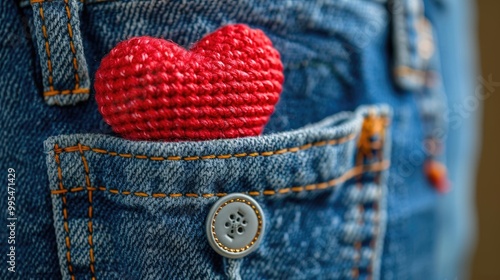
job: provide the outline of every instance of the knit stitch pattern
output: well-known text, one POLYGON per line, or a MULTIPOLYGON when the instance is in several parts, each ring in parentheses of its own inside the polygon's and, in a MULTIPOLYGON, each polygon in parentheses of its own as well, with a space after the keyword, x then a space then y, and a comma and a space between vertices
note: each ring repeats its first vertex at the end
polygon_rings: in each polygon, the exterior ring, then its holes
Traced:
POLYGON ((95 83, 96 100, 100 111, 106 121, 116 133, 127 139, 136 140, 176 141, 233 138, 259 135, 268 121, 279 98, 284 80, 283 69, 279 54, 267 36, 260 30, 252 29, 245 25, 226 25, 203 38, 187 50, 168 40, 149 37, 135 37, 120 43, 103 59, 96 74, 95 83))

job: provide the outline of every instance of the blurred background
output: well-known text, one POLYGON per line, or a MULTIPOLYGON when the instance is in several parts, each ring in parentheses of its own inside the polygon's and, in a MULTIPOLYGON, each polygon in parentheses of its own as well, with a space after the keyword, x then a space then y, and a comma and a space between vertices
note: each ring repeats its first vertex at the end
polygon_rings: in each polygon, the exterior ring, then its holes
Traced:
MULTIPOLYGON (((500 279, 500 182, 500 156, 499 148, 500 144, 500 87, 496 87, 491 96, 484 102, 483 121, 482 150, 480 163, 477 175, 476 198, 477 215, 479 228, 477 233, 476 250, 473 258, 471 279, 500 279)), ((500 0, 476 0, 478 11, 477 17, 480 58, 482 76, 486 78, 491 74, 493 81, 500 82, 500 0)))

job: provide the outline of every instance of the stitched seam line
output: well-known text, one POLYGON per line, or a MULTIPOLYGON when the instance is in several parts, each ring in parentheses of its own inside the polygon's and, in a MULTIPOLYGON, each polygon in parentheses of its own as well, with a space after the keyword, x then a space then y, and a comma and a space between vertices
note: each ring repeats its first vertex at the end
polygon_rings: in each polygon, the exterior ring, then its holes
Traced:
MULTIPOLYGON (((359 270, 361 255, 361 251, 363 246, 361 241, 355 241, 353 245, 354 249, 354 250, 357 254, 357 255, 354 260, 354 264, 352 270, 354 280, 355 279, 359 279, 360 273, 360 268, 359 270)), ((365 223, 364 218, 365 210, 364 206, 362 202, 358 202, 356 206, 357 207, 359 211, 361 216, 357 222, 361 227, 365 223)), ((362 174, 361 174, 357 176, 356 177, 356 184, 354 187, 358 188, 361 190, 364 188, 363 184, 361 181, 362 174)), ((358 163, 356 164, 360 164, 359 162, 364 160, 364 156, 358 157, 362 154, 358 151, 357 159, 358 163)))
MULTIPOLYGON (((359 268, 363 245, 361 241, 357 241, 352 244, 357 255, 352 268, 352 275, 354 279, 359 279, 360 274, 360 270, 359 268)), ((361 141, 364 141, 364 133, 372 134, 374 131, 366 131, 362 127, 362 132, 360 136, 360 141, 358 144, 358 152, 356 156, 356 164, 361 164, 366 158, 371 159, 373 155, 373 151, 371 154, 366 154, 361 141)), ((372 256, 367 267, 367 279, 372 280, 373 264, 375 253, 374 249, 377 239, 376 231, 372 237, 371 236, 369 246, 372 251, 372 256)), ((379 152, 377 155, 379 160, 383 160, 383 148, 385 144, 385 130, 387 126, 385 122, 384 128, 381 132, 382 136, 381 143, 372 147, 379 152)), ((365 208, 363 202, 358 202, 356 206, 359 210, 361 217, 358 222, 362 227, 365 223, 365 208)), ((359 174, 356 179, 356 187, 361 190, 364 186, 361 180, 363 174, 359 174)), ((373 208, 377 217, 379 214, 378 200, 373 200, 373 208)), ((375 176, 375 182, 379 188, 381 171, 372 171, 377 173, 375 176)), ((373 223, 379 225, 378 216, 373 223)), ((364 128, 365 122, 368 122, 366 117, 363 124, 364 128)), ((365 136, 371 136, 370 134, 365 136)))
MULTIPOLYGON (((372 256, 370 259, 368 267, 368 279, 371 280, 373 277, 373 265, 375 257, 376 244, 378 239, 378 235, 381 227, 380 222, 380 209, 379 200, 375 200, 372 207, 374 208, 375 216, 375 221, 374 223, 376 228, 375 232, 370 241, 369 247, 372 251, 372 256)), ((379 150, 379 154, 378 155, 379 159, 383 159, 384 155, 384 149, 386 142, 386 133, 385 128, 382 133, 381 146, 379 150)), ((380 186, 381 180, 381 172, 376 172, 374 180, 379 189, 383 187, 380 186)))
MULTIPOLYGON (((375 232, 370 241, 369 245, 373 253, 369 263, 368 270, 368 279, 371 280, 373 277, 373 267, 375 256, 376 247, 379 233, 381 225, 380 224, 380 209, 379 200, 375 200, 373 203, 373 207, 375 211, 375 223, 374 223, 376 228, 375 232)), ((377 172, 374 179, 378 187, 381 188, 380 184, 381 176, 381 172, 377 172)), ((384 150, 383 148, 385 145, 385 132, 383 137, 382 144, 382 149, 381 147, 379 156, 383 158, 383 154, 384 150)))
MULTIPOLYGON (((297 193, 308 191, 313 191, 322 190, 334 187, 352 178, 367 172, 377 172, 385 170, 390 167, 390 162, 387 160, 368 165, 360 165, 352 168, 338 177, 325 182, 313 184, 291 187, 272 190, 252 191, 247 192, 248 195, 253 196, 272 196, 280 194, 297 193)), ((166 197, 175 198, 183 197, 194 198, 201 198, 222 197, 227 195, 227 193, 205 193, 201 194, 193 193, 149 193, 142 191, 130 191, 106 188, 105 186, 93 187, 85 187, 81 186, 69 189, 52 190, 51 195, 59 195, 69 193, 74 193, 84 191, 102 191, 117 195, 131 195, 141 197, 166 198, 166 197)))
MULTIPOLYGON (((361 255, 361 251, 363 246, 361 241, 355 241, 353 245, 354 249, 357 254, 357 255, 354 261, 353 272, 353 278, 355 279, 359 279, 360 269, 359 270, 361 255)), ((359 210, 361 217, 357 222, 361 227, 365 223, 364 218, 365 213, 365 209, 363 205, 363 203, 358 203, 356 206, 359 210)), ((354 187, 361 189, 364 187, 360 180, 359 176, 357 179, 356 186, 354 187)))
MULTIPOLYGON (((71 261, 71 246, 70 233, 68 221, 67 202, 66 197, 64 194, 61 196, 62 204, 63 226, 65 233, 66 258, 67 262, 67 268, 72 280, 76 279, 73 273, 73 269, 71 261)), ((56 163, 57 167, 58 179, 59 190, 65 190, 63 183, 62 174, 62 170, 60 162, 59 154, 56 153, 54 156, 56 163)), ((59 145, 55 144, 54 148, 57 149, 59 145)))
POLYGON ((300 146, 272 151, 230 154, 214 155, 194 156, 166 156, 168 157, 158 156, 136 155, 129 153, 120 153, 103 149, 90 147, 90 146, 81 145, 81 147, 77 146, 72 146, 64 148, 58 148, 54 150, 57 154, 65 152, 67 153, 76 152, 80 150, 80 148, 84 151, 90 151, 101 154, 106 154, 112 156, 117 156, 125 158, 147 159, 154 161, 163 161, 167 160, 176 161, 190 161, 214 159, 223 159, 248 157, 267 156, 279 155, 287 153, 294 153, 300 151, 307 150, 313 147, 329 146, 342 144, 356 137, 354 133, 347 136, 337 139, 325 140, 307 144, 300 146))
POLYGON ((68 0, 65 0, 65 7, 68 20, 67 26, 70 44, 70 49, 72 53, 73 57, 73 66, 75 73, 74 75, 75 79, 75 88, 70 90, 55 90, 53 82, 53 67, 51 58, 51 54, 48 36, 47 28, 45 23, 45 19, 43 7, 43 3, 47 0, 30 0, 30 5, 35 3, 39 4, 39 12, 42 24, 42 33, 44 38, 45 44, 45 50, 47 58, 48 77, 47 78, 49 86, 49 91, 43 92, 43 96, 47 97, 59 95, 78 94, 88 94, 90 90, 87 88, 80 88, 80 78, 78 72, 78 67, 79 63, 77 58, 76 51, 73 38, 73 29, 71 23, 71 13, 68 0))
POLYGON ((83 151, 81 144, 78 144, 82 161, 84 167, 86 183, 87 188, 89 205, 88 208, 88 233, 89 255, 89 261, 90 259, 89 267, 91 275, 91 279, 94 280, 96 279, 95 274, 94 261, 95 263, 94 257, 93 234, 93 224, 92 220, 93 214, 93 207, 92 198, 93 190, 91 189, 91 185, 89 173, 90 173, 88 163, 83 151))
POLYGON ((48 97, 58 95, 78 94, 88 94, 90 90, 86 88, 77 88, 79 89, 71 90, 55 90, 47 91, 42 94, 46 97, 48 97))
POLYGON ((66 13, 68 21, 67 26, 68 31, 70 48, 73 56, 72 62, 74 70, 75 85, 75 89, 79 89, 80 78, 78 72, 78 66, 79 64, 77 58, 76 51, 73 39, 73 29, 71 23, 71 16, 72 18, 71 11, 69 5, 68 0, 64 0, 65 4, 66 13))
POLYGON ((45 43, 45 51, 47 56, 48 78, 48 82, 50 90, 50 91, 54 91, 53 82, 53 77, 52 66, 51 55, 48 37, 47 30, 45 23, 45 18, 44 14, 43 5, 41 2, 39 5, 39 13, 41 18, 42 26, 41 28, 45 43))

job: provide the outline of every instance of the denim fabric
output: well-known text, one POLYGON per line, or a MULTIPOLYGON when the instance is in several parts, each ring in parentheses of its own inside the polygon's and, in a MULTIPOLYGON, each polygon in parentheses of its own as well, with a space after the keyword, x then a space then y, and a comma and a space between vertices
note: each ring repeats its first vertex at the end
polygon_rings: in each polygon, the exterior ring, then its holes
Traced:
MULTIPOLYGON (((91 80, 103 56, 119 42, 132 36, 147 35, 168 39, 187 47, 206 34, 227 23, 242 23, 264 30, 280 53, 285 67, 285 82, 280 101, 262 137, 198 143, 172 143, 130 142, 114 137, 98 112, 93 96, 73 106, 47 106, 41 93, 46 91, 47 72, 38 6, 48 7, 47 17, 57 19, 47 24, 62 31, 49 42, 57 47, 60 81, 71 89, 74 81, 68 38, 64 1, 29 2, 0 1, 0 36, 0 91, 2 144, 0 148, 0 170, 16 169, 18 189, 16 195, 18 222, 16 234, 16 274, 0 269, 0 279, 68 279, 67 249, 62 196, 66 198, 71 260, 76 279, 91 277, 90 247, 94 254, 94 272, 97 278, 133 278, 171 275, 175 278, 194 278, 208 275, 218 278, 324 278, 434 279, 457 271, 460 257, 451 254, 464 252, 459 242, 441 242, 447 232, 455 241, 466 238, 441 226, 447 220, 460 230, 469 223, 459 223, 465 210, 456 211, 471 186, 472 163, 449 158, 452 181, 466 178, 450 196, 442 199, 428 183, 423 173, 425 129, 422 122, 421 105, 412 91, 398 88, 393 75, 393 32, 389 23, 395 17, 385 1, 372 0, 254 1, 88 1, 68 1, 74 16, 73 29, 81 34, 82 46, 76 43, 76 51, 84 54, 91 80), (224 260, 213 252, 204 236, 203 223, 206 213, 217 197, 202 197, 217 191, 259 191, 257 199, 269 216, 268 235, 256 252, 239 261, 224 260), (360 105, 384 103, 393 108, 393 118, 385 143, 392 146, 386 184, 369 173, 361 177, 364 187, 358 190, 355 178, 328 190, 265 196, 263 191, 319 183, 347 174, 360 151, 356 143, 360 135, 362 111, 339 115, 344 120, 304 127, 343 111, 355 111, 360 105), (276 151, 331 137, 340 137, 354 131, 356 137, 342 144, 316 147, 295 153, 249 158, 211 159, 188 162, 121 157, 108 152, 150 156, 199 156, 216 154, 276 151), (82 152, 89 168, 88 180, 92 195, 93 245, 89 245, 87 175, 82 152), (56 151, 59 157, 63 186, 76 191, 58 194, 56 151), (160 198, 152 197, 153 192, 171 193, 178 191, 185 196, 160 198), (53 147, 57 143, 60 149, 82 144, 82 151, 63 152, 53 147), (104 149, 107 153, 92 152, 83 146, 104 149), (318 238, 323 233, 332 239, 318 238), (385 184, 386 192, 378 192, 385 184), (363 239, 377 242, 358 242, 363 239), (351 221, 367 222, 360 225, 351 221)), ((466 33, 457 32, 457 15, 466 12, 454 2, 425 1, 425 13, 436 27, 438 36, 456 35, 455 42, 471 40, 466 33)), ((467 65, 459 68, 460 53, 439 50, 444 62, 442 74, 451 101, 467 95, 453 81, 471 85, 467 65)), ((453 134, 446 151, 452 155, 473 151, 471 126, 468 122, 453 134)), ((0 226, 0 240, 6 240, 8 231, 0 226)), ((7 252, 8 244, 0 241, 0 253, 7 252)), ((0 209, 6 209, 7 201, 4 196, 0 201, 0 209)))
POLYGON ((48 105, 72 105, 89 98, 89 91, 90 83, 86 60, 85 60, 80 29, 80 13, 82 5, 81 1, 73 0, 60 0, 58 1, 41 1, 33 2, 32 6, 33 12, 33 34, 36 38, 36 48, 42 71, 43 95, 48 105))
MULTIPOLYGON (((59 254, 61 269, 65 279, 73 275, 78 279, 94 276, 100 279, 221 278, 225 275, 222 257, 209 246, 204 230, 206 217, 211 206, 221 195, 242 192, 254 196, 264 210, 267 222, 263 240, 256 252, 238 261, 239 273, 246 279, 283 278, 313 278, 318 279, 351 278, 353 268, 360 269, 360 275, 378 275, 378 267, 371 264, 381 252, 381 237, 385 227, 385 187, 379 171, 387 169, 389 162, 381 158, 359 163, 355 161, 357 143, 362 136, 363 117, 370 110, 374 116, 390 119, 385 108, 362 108, 355 114, 343 113, 303 129, 259 137, 201 142, 164 143, 134 142, 113 137, 88 134, 52 137, 45 142, 59 254), (96 274, 91 272, 90 265, 95 265, 96 274), (90 248, 94 257, 94 264, 89 256, 90 248), (93 246, 88 245, 91 238, 93 246)), ((385 156, 389 155, 388 148, 383 150, 385 156)))

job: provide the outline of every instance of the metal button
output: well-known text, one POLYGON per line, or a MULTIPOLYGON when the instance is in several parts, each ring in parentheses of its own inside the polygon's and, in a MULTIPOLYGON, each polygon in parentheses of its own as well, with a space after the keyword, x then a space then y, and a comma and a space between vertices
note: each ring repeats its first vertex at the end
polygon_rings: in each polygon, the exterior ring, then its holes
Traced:
POLYGON ((213 205, 206 220, 206 232, 209 243, 216 252, 225 257, 230 258, 240 258, 247 255, 256 249, 261 241, 265 228, 265 219, 263 211, 257 202, 246 194, 234 193, 221 198, 213 205))

